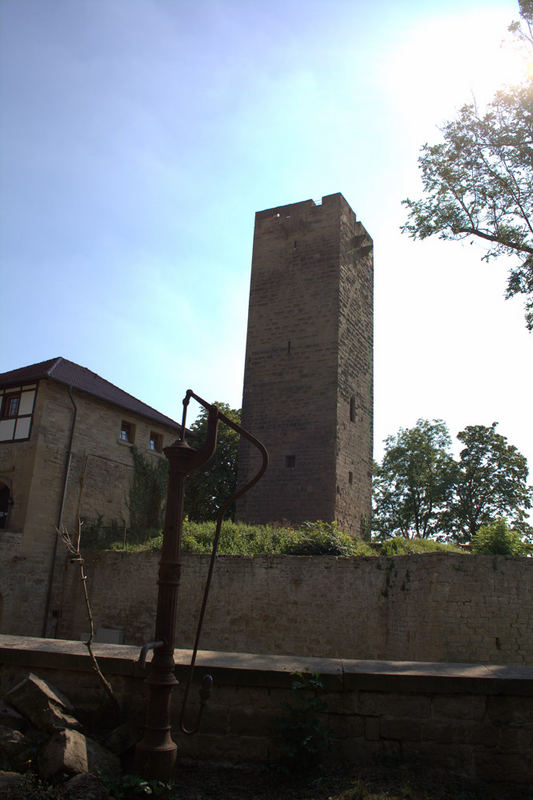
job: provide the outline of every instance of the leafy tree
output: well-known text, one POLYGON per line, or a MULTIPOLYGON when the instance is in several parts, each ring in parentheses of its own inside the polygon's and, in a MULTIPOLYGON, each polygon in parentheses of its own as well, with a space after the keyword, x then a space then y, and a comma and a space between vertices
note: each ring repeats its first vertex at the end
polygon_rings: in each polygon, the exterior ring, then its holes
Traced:
MULTIPOLYGON (((521 294, 526 296, 525 311, 527 328, 533 330, 533 78, 529 77, 523 85, 499 91, 482 114, 474 103, 461 107, 457 120, 446 122, 441 129, 444 141, 436 145, 424 144, 419 159, 424 195, 421 200, 403 200, 409 211, 408 220, 401 230, 415 239, 423 239, 436 234, 442 239, 453 240, 469 238, 480 240, 489 245, 483 260, 503 255, 513 256, 514 262, 508 277, 507 297, 521 294)), ((533 3, 529 0, 520 0, 519 4, 523 25, 514 22, 509 29, 528 47, 533 48, 533 3)))
POLYGON ((516 448, 508 443, 507 438, 496 432, 497 423, 493 423, 490 427, 481 425, 468 426, 458 434, 458 438, 464 445, 457 463, 454 479, 453 493, 448 509, 442 514, 442 528, 459 542, 471 541, 480 528, 500 518, 509 519, 512 525, 523 533, 531 529, 525 520, 527 509, 531 508, 532 493, 527 485, 528 469, 527 460, 516 448))
MULTIPOLYGON (((236 484, 239 434, 223 423, 219 421, 216 453, 205 466, 189 475, 186 481, 184 510, 190 519, 198 521, 214 519, 222 506, 235 491, 236 484)), ((205 441, 207 434, 208 411, 203 409, 191 428, 199 443, 205 441)), ((214 404, 228 417, 236 423, 240 423, 240 410, 231 409, 227 404, 218 402, 214 404)))
POLYGON ((487 526, 482 526, 474 535, 472 541, 472 551, 481 554, 510 555, 508 556, 525 556, 533 553, 533 546, 525 542, 518 531, 509 529, 504 519, 500 519, 487 526))
POLYGON ((385 441, 385 452, 381 465, 375 465, 373 529, 378 532, 377 539, 386 539, 395 536, 428 538, 438 533, 439 515, 450 494, 453 479, 454 463, 449 451, 451 441, 447 427, 442 420, 430 420, 419 419, 414 428, 401 430, 394 436, 389 436, 385 441))
POLYGON ((496 430, 497 424, 468 426, 457 435, 463 446, 458 460, 454 461, 449 452, 450 439, 445 423, 439 420, 419 420, 413 429, 403 429, 385 440, 385 452, 381 465, 376 465, 373 490, 374 506, 373 529, 378 532, 377 539, 385 540, 399 536, 408 539, 412 537, 450 539, 463 543, 471 541, 480 528, 501 519, 511 524, 522 535, 531 536, 533 531, 525 519, 533 501, 533 489, 527 486, 528 468, 526 458, 496 430))

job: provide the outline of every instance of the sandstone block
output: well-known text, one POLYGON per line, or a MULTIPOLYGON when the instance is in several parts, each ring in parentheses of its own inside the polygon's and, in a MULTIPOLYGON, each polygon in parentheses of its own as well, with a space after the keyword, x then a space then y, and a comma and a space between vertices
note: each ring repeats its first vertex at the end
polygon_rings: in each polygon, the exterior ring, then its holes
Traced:
POLYGON ((379 715, 390 717, 413 718, 427 718, 430 714, 430 697, 417 695, 384 693, 361 691, 359 695, 359 712, 364 714, 379 715))
POLYGON ((389 739, 403 741, 419 741, 421 737, 421 728, 422 724, 419 720, 403 719, 388 719, 382 718, 380 722, 380 731, 382 739, 389 739))
POLYGON ((70 712, 74 710, 68 699, 47 682, 30 673, 26 678, 4 695, 4 702, 14 708, 38 729, 51 731, 64 728, 81 728, 80 724, 70 712))
POLYGON ((334 739, 351 739, 362 736, 364 733, 365 721, 364 717, 355 715, 339 714, 328 714, 323 721, 323 725, 330 731, 331 735, 334 739))
POLYGON ((486 699, 484 695, 475 696, 453 695, 446 695, 433 697, 432 705, 433 715, 437 717, 460 719, 481 720, 485 714, 486 699))
POLYGON ((491 721, 498 724, 533 724, 533 697, 494 696, 488 698, 488 716, 491 721))
POLYGON ((78 731, 66 729, 56 733, 45 746, 40 753, 39 766, 41 777, 47 779, 62 773, 75 774, 99 771, 104 774, 117 775, 121 769, 118 757, 78 731))
POLYGON ((263 711, 259 712, 252 708, 239 708, 230 710, 229 733, 238 736, 263 736, 267 737, 271 736, 273 732, 277 730, 277 724, 281 717, 280 713, 263 711))
POLYGON ((378 717, 367 717, 365 721, 365 738, 369 741, 379 741, 380 737, 380 721, 378 717))

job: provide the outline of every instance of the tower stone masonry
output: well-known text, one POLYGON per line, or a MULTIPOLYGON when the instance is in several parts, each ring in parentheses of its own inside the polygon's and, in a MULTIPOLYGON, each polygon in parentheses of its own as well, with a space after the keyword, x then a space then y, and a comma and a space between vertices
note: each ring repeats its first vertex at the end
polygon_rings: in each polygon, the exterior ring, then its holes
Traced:
MULTIPOLYGON (((354 536, 361 536, 370 520, 371 500, 373 393, 373 245, 370 237, 340 192, 323 197, 321 205, 310 200, 256 212, 255 223, 242 412, 243 425, 263 442, 270 454, 269 468, 260 482, 242 498, 236 509, 238 520, 259 523, 285 521, 296 524, 308 520, 337 521, 342 529, 354 536)), ((243 440, 239 455, 239 486, 249 479, 258 465, 251 447, 243 440)))

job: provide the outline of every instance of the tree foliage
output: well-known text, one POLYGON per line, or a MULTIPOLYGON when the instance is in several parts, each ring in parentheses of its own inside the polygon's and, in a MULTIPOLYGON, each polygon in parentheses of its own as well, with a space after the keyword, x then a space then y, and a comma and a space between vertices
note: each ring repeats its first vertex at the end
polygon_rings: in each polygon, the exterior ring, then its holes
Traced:
POLYGON ((531 490, 527 487, 528 468, 526 459, 516 448, 508 443, 507 438, 496 432, 497 422, 489 426, 478 425, 468 426, 457 435, 463 446, 456 467, 450 505, 444 512, 442 517, 443 529, 457 541, 471 541, 481 526, 487 525, 500 518, 509 520, 514 527, 524 532, 530 527, 525 522, 526 510, 531 508, 531 490))
MULTIPOLYGON (((462 106, 457 118, 444 124, 441 130, 444 142, 423 145, 419 159, 424 195, 422 199, 403 201, 408 209, 408 220, 401 230, 415 239, 424 239, 435 234, 446 240, 471 238, 483 241, 488 246, 484 256, 485 260, 504 255, 511 256, 513 260, 508 279, 507 296, 524 295, 527 327, 533 330, 533 77, 529 77, 524 84, 499 91, 483 113, 472 103, 462 106)), ((530 0, 522 0, 519 5, 523 24, 513 23, 510 29, 521 41, 533 49, 533 5, 530 0)))
POLYGON ((453 460, 449 452, 451 441, 446 425, 442 420, 430 420, 419 419, 414 428, 401 430, 394 436, 389 436, 385 441, 385 452, 381 465, 376 465, 374 473, 374 505, 373 528, 378 531, 378 538, 387 539, 394 536, 429 538, 438 532, 439 513, 448 498, 452 481, 453 460))
POLYGON ((533 546, 524 541, 518 531, 509 529, 504 519, 500 519, 488 525, 483 526, 477 531, 472 540, 472 552, 480 554, 504 555, 513 556, 526 556, 533 552, 533 546))
POLYGON ((532 490, 527 484, 528 470, 526 458, 500 434, 496 432, 497 424, 468 426, 457 435, 464 446, 456 462, 450 452, 451 441, 446 425, 440 420, 419 420, 413 429, 400 429, 397 435, 385 439, 385 453, 381 464, 376 465, 373 491, 374 505, 373 528, 380 540, 396 536, 451 539, 461 543, 471 541, 481 527, 501 519, 509 522, 522 534, 529 534, 531 529, 526 520, 526 512, 532 505, 532 490))
MULTIPOLYGON (((205 466, 188 475, 185 486, 185 512, 191 520, 199 521, 214 519, 225 502, 234 494, 236 486, 239 434, 223 423, 219 421, 216 453, 205 466)), ((203 408, 197 419, 190 427, 199 445, 205 441, 207 435, 208 411, 203 408)), ((236 423, 240 423, 240 410, 231 409, 227 404, 218 402, 214 404, 228 417, 236 423)))

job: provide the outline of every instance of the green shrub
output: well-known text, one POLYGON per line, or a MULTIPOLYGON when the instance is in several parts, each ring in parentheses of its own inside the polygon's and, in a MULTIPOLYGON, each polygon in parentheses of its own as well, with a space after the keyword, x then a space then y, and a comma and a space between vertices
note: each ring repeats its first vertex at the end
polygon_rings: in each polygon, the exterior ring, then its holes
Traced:
POLYGON ((320 715, 327 711, 327 706, 321 695, 324 689, 319 674, 303 673, 293 673, 291 684, 291 702, 282 703, 284 715, 277 720, 277 729, 280 740, 283 761, 290 770, 299 772, 308 771, 318 766, 330 742, 330 732, 322 723, 320 715))
POLYGON ((517 531, 509 529, 505 520, 500 519, 490 524, 481 527, 472 538, 472 549, 473 553, 498 555, 519 556, 524 556, 533 554, 533 546, 522 539, 520 533, 517 531))
MULTIPOLYGON (((255 525, 225 521, 222 526, 218 553, 222 555, 331 555, 343 557, 366 556, 388 556, 440 552, 465 553, 458 545, 441 543, 425 539, 408 539, 398 537, 382 542, 369 543, 352 537, 340 530, 336 522, 308 521, 295 528, 272 525, 255 525)), ((123 531, 117 526, 116 530, 109 529, 109 535, 104 537, 99 527, 97 541, 85 544, 99 549, 125 550, 131 552, 149 551, 156 552, 162 548, 163 535, 161 530, 153 529, 141 531, 133 542, 128 533, 125 546, 123 531)), ((208 553, 212 551, 215 528, 214 521, 196 522, 185 519, 183 527, 182 548, 183 552, 208 553)))
POLYGON ((282 553, 293 555, 335 555, 340 556, 371 555, 372 551, 368 544, 360 540, 356 540, 339 530, 337 522, 330 523, 319 521, 314 522, 304 522, 297 531, 297 537, 291 542, 286 542, 282 553))
POLYGON ((455 545, 437 542, 433 540, 417 538, 409 539, 402 537, 396 537, 382 542, 375 542, 374 547, 377 554, 385 556, 391 556, 429 553, 444 552, 452 552, 461 553, 465 552, 455 545))
MULTIPOLYGON (((368 544, 354 539, 338 529, 337 523, 317 522, 305 522, 299 528, 290 528, 262 525, 249 525, 242 523, 225 522, 222 527, 218 553, 223 554, 247 555, 272 554, 299 555, 335 555, 339 556, 372 555, 372 549, 368 544)), ((182 546, 185 552, 211 552, 214 534, 214 526, 213 522, 201 523, 187 521, 184 525, 182 546)))
MULTIPOLYGON (((222 526, 218 551, 220 554, 243 555, 269 554, 282 553, 287 545, 295 536, 296 532, 291 529, 264 525, 251 525, 226 521, 222 526)), ((184 552, 210 553, 212 549, 215 529, 215 522, 195 522, 187 521, 184 525, 182 545, 184 552)))

